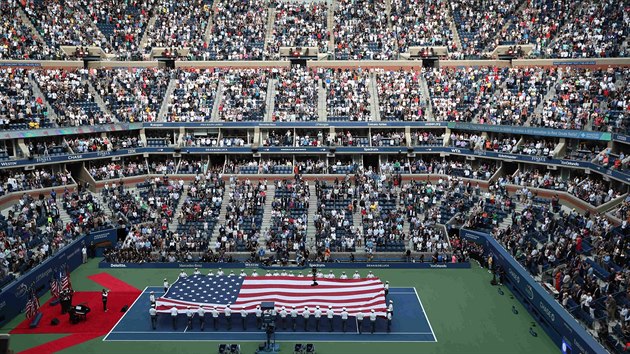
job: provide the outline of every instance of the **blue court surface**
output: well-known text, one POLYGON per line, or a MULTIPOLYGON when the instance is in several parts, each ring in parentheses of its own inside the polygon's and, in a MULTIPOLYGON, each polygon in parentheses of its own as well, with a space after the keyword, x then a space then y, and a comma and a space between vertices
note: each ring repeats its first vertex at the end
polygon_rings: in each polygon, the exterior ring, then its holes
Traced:
MULTIPOLYGON (((320 331, 316 331, 316 323, 313 317, 309 318, 308 331, 305 331, 303 318, 298 315, 296 331, 292 330, 291 318, 287 319, 286 330, 279 318, 276 322, 275 340, 280 341, 294 341, 325 342, 336 341, 359 342, 371 341, 376 342, 437 342, 436 338, 415 288, 391 288, 387 300, 394 300, 394 315, 392 321, 391 332, 387 332, 387 320, 378 317, 375 333, 371 334, 371 324, 367 316, 362 326, 362 333, 359 333, 358 324, 355 317, 350 317, 347 323, 346 333, 342 332, 342 320, 336 315, 333 321, 333 331, 329 331, 329 323, 327 318, 321 318, 320 331)), ((267 338, 264 330, 256 329, 256 318, 252 313, 247 318, 245 331, 243 329, 241 316, 238 312, 232 313, 232 330, 228 330, 227 320, 220 314, 216 331, 213 325, 213 320, 210 314, 206 313, 205 330, 201 332, 199 318, 195 316, 192 328, 187 328, 187 320, 185 315, 178 316, 177 327, 173 329, 171 316, 167 314, 158 315, 157 329, 153 331, 148 311, 150 306, 149 292, 153 290, 157 298, 163 294, 163 287, 147 287, 105 338, 104 341, 219 341, 262 342, 267 338)))

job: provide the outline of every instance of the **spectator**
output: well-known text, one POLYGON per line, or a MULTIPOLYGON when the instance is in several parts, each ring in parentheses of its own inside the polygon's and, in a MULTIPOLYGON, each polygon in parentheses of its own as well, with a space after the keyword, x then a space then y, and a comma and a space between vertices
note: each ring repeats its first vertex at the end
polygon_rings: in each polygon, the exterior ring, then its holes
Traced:
POLYGON ((280 47, 317 47, 320 53, 328 53, 329 34, 327 26, 327 21, 328 7, 326 2, 317 2, 299 3, 278 1, 276 4, 274 28, 272 34, 272 45, 276 50, 280 47))
POLYGON ((275 89, 276 94, 275 99, 275 111, 271 120, 278 121, 312 121, 318 119, 318 88, 316 83, 320 78, 310 69, 304 68, 300 66, 294 66, 288 70, 280 70, 277 75, 275 89))
POLYGON ((394 59, 395 39, 392 31, 388 26, 386 5, 384 0, 340 0, 334 13, 335 21, 334 35, 335 41, 335 59, 340 60, 385 60, 394 59))
POLYGON ((425 115, 425 109, 427 97, 423 97, 420 85, 421 73, 416 71, 407 72, 402 70, 396 71, 391 71, 380 69, 376 71, 376 77, 379 99, 381 120, 399 121, 400 120, 413 121, 426 120, 425 115))
POLYGON ((104 100, 107 107, 120 122, 149 122, 156 121, 168 84, 169 77, 166 71, 152 68, 139 68, 134 70, 124 69, 116 69, 92 71, 90 77, 96 91, 104 100))

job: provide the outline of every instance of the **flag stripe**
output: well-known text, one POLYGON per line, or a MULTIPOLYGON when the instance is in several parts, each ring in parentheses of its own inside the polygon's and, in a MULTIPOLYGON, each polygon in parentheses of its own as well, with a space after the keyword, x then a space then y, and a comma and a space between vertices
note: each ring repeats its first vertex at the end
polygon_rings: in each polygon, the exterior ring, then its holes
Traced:
POLYGON ((164 296, 157 299, 157 311, 162 312, 169 312, 172 307, 176 307, 179 312, 184 312, 188 306, 194 307, 203 306, 216 307, 218 311, 223 312, 228 303, 234 312, 243 309, 250 313, 262 302, 274 302, 277 310, 284 306, 290 310, 294 305, 301 314, 306 305, 312 312, 317 305, 323 310, 327 310, 329 306, 333 306, 333 310, 338 314, 345 307, 350 315, 355 315, 359 312, 370 312, 373 308, 378 316, 385 316, 387 309, 385 301, 383 283, 377 278, 345 279, 317 279, 319 286, 312 286, 312 278, 289 276, 236 277, 195 275, 185 278, 179 278, 164 296))

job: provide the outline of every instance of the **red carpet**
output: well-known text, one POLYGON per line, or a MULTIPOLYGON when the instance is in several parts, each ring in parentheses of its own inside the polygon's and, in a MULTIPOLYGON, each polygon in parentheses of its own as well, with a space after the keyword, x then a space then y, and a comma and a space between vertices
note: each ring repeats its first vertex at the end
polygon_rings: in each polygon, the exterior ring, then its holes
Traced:
POLYGON ((61 305, 50 306, 50 300, 41 306, 40 310, 43 316, 39 326, 34 329, 29 329, 30 320, 24 320, 9 333, 16 334, 69 333, 70 335, 30 349, 21 353, 53 353, 98 337, 107 334, 115 325, 123 315, 119 310, 125 305, 131 305, 140 294, 140 290, 108 274, 101 273, 88 277, 110 291, 108 302, 108 312, 103 312, 101 297, 101 292, 75 292, 73 299, 73 305, 84 304, 91 308, 91 312, 87 316, 87 321, 76 324, 71 324, 68 315, 61 315, 61 305), (59 324, 55 326, 49 324, 53 318, 59 319, 59 324))
POLYGON ((77 334, 72 334, 62 338, 22 351, 20 354, 46 354, 55 353, 65 349, 72 346, 77 345, 101 336, 100 334, 92 333, 79 333, 77 334))
POLYGON ((91 312, 87 316, 87 320, 76 324, 71 324, 68 315, 61 315, 61 305, 51 306, 47 303, 40 308, 43 315, 42 319, 38 327, 34 329, 29 329, 30 320, 25 320, 13 329, 10 333, 21 334, 52 333, 107 333, 116 323, 122 316, 120 309, 125 305, 131 305, 139 294, 138 292, 132 293, 123 293, 111 291, 109 295, 108 302, 108 312, 103 312, 100 292, 75 292, 73 299, 73 305, 84 304, 91 308, 91 312), (54 318, 58 318, 60 322, 58 325, 54 326, 49 323, 54 318))
POLYGON ((99 273, 87 277, 88 278, 113 292, 136 292, 140 294, 141 290, 140 290, 130 285, 107 273, 99 273))

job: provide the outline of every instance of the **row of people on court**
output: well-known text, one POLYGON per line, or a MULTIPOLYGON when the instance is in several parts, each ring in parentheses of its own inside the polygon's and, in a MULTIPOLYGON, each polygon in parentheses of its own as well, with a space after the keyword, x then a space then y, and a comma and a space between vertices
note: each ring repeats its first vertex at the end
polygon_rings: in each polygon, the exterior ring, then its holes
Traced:
MULTIPOLYGON (((282 324, 282 329, 286 330, 289 321, 293 332, 297 329, 298 316, 303 319, 303 327, 305 331, 309 331, 309 318, 314 317, 316 331, 320 331, 321 318, 328 318, 329 331, 334 331, 333 321, 335 316, 340 316, 342 323, 342 331, 346 332, 348 318, 352 316, 344 306, 339 314, 330 305, 325 312, 318 305, 313 312, 306 306, 300 311, 293 305, 290 310, 283 306, 278 312, 276 309, 263 311, 258 305, 254 312, 256 319, 256 329, 263 329, 263 318, 270 316, 275 320, 279 317, 278 327, 282 324)), ((192 330, 194 326, 194 321, 195 314, 199 321, 199 328, 203 331, 205 327, 206 314, 211 315, 214 330, 218 330, 220 313, 216 306, 201 306, 195 307, 187 306, 184 314, 187 319, 187 330, 192 330)), ((362 333, 365 321, 369 319, 371 326, 371 333, 375 332, 378 315, 374 309, 364 314, 364 308, 355 314, 359 333, 362 333)), ((149 310, 149 314, 151 319, 152 329, 156 331, 159 312, 156 307, 154 295, 152 291, 150 298, 152 304, 149 310)), ((232 330, 232 316, 236 317, 236 312, 228 303, 222 311, 228 330, 232 330)), ((390 300, 385 317, 387 321, 387 331, 391 331, 391 324, 394 309, 392 300, 390 300)), ((239 312, 241 319, 242 329, 247 331, 247 320, 250 314, 245 307, 241 307, 239 312)), ((174 306, 168 312, 172 320, 173 329, 177 330, 177 321, 180 314, 179 309, 174 306)))
MULTIPOLYGON (((254 268, 250 276, 289 276, 304 277, 308 276, 301 272, 296 273, 292 272, 288 272, 284 269, 280 270, 277 269, 272 272, 268 271, 264 275, 260 275, 254 268)), ((207 276, 237 276, 232 270, 227 274, 219 267, 216 273, 211 269, 208 272, 207 276)), ((327 274, 325 274, 319 269, 315 275, 318 278, 331 279, 335 279, 336 277, 332 270, 327 274)), ((185 270, 181 270, 178 277, 184 278, 189 276, 188 275, 185 270)), ((351 279, 360 279, 361 277, 358 271, 355 271, 351 279)), ((339 279, 349 279, 349 278, 345 271, 339 276, 339 279)), ((372 271, 369 271, 365 278, 376 278, 372 271)), ((202 275, 201 271, 196 267, 192 275, 202 275)), ((167 291, 169 286, 168 283, 167 278, 164 278, 164 283, 165 291, 167 291)), ((241 270, 238 276, 243 277, 248 276, 244 270, 241 270)))

